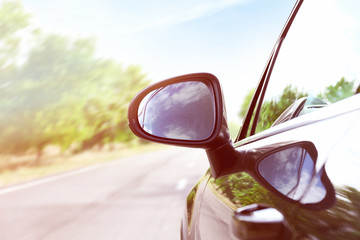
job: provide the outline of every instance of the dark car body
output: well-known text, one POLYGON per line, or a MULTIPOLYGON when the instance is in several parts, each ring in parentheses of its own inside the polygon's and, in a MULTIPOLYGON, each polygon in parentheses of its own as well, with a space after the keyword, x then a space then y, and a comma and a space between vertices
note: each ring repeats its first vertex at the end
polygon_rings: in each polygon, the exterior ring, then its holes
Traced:
MULTIPOLYGON (((330 104, 330 90, 344 91, 347 82, 343 80, 327 88, 327 98, 322 95, 300 94, 288 105, 282 107, 281 114, 276 115, 276 109, 271 110, 271 106, 282 101, 266 98, 265 94, 272 81, 272 73, 283 43, 298 13, 302 11, 303 2, 298 0, 272 52, 250 104, 241 129, 233 145, 228 132, 221 89, 218 81, 215 76, 206 73, 185 75, 154 84, 135 97, 129 109, 129 125, 133 132, 138 136, 148 140, 180 146, 204 148, 209 158, 210 168, 189 194, 186 201, 186 207, 181 224, 181 239, 360 239, 360 149, 359 145, 360 123, 360 96, 356 78, 351 85, 352 94, 342 97, 330 104), (264 122, 267 106, 276 117, 276 121, 264 122), (186 98, 176 103, 180 93, 186 98)), ((301 65, 293 68, 303 70, 301 65)), ((326 10, 327 4, 320 8, 326 10)), ((322 34, 322 29, 318 29, 318 33, 322 34)), ((314 7, 309 4, 308 9, 314 7)), ((296 75, 296 71, 289 74, 296 75)))
MULTIPOLYGON (((319 154, 323 154, 324 160, 316 162, 316 174, 328 178, 327 184, 332 184, 336 191, 336 201, 329 196, 330 205, 321 210, 304 208, 299 204, 290 202, 282 199, 261 185, 248 173, 242 172, 214 179, 209 171, 189 196, 187 200, 187 210, 182 223, 184 239, 237 239, 234 235, 234 225, 237 221, 234 215, 237 208, 252 204, 265 204, 280 211, 285 217, 287 224, 295 239, 359 239, 360 224, 359 219, 360 209, 359 172, 360 168, 359 161, 360 154, 358 139, 360 131, 359 120, 360 114, 359 110, 360 95, 320 110, 313 114, 281 126, 269 130, 250 139, 246 139, 236 144, 238 150, 248 151, 273 144, 278 145, 284 142, 293 142, 295 138, 313 142, 319 154), (331 136, 327 137, 327 133, 331 128, 331 136), (357 108, 349 107, 355 105, 359 106, 357 108)), ((309 191, 306 195, 313 195, 315 192, 309 191)), ((281 239, 277 235, 274 239, 281 239)), ((305 194, 303 201, 307 200, 305 194)), ((328 192, 333 191, 325 188, 328 192)))

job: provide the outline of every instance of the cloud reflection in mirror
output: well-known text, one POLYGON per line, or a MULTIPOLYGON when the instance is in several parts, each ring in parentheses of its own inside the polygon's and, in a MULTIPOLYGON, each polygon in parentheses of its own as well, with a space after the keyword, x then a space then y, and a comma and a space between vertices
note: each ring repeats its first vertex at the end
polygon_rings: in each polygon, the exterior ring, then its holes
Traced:
POLYGON ((314 161, 306 150, 300 147, 293 147, 273 153, 262 160, 259 165, 259 171, 266 181, 282 194, 294 200, 300 200, 303 196, 302 203, 314 203, 319 202, 326 196, 326 190, 320 179, 320 175, 315 177, 315 163, 314 161))
POLYGON ((155 90, 149 93, 143 100, 140 105, 138 113, 139 123, 145 131, 155 136, 173 139, 190 140, 203 140, 211 136, 215 125, 215 109, 213 95, 210 91, 209 87, 204 83, 199 81, 186 81, 188 82, 175 83, 155 90))

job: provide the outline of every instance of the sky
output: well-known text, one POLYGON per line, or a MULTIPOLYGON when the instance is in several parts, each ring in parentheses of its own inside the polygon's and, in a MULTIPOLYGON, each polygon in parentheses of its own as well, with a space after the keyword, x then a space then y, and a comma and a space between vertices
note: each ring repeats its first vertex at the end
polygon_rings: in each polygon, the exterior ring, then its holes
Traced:
POLYGON ((115 59, 125 66, 132 65, 140 65, 144 72, 148 73, 148 78, 155 82, 179 75, 198 72, 208 72, 217 76, 222 86, 229 120, 241 123, 237 116, 244 97, 248 91, 256 86, 271 51, 290 13, 295 1, 271 0, 185 0, 181 1, 159 0, 145 1, 117 0, 79 0, 75 1, 67 0, 23 0, 23 5, 33 16, 33 23, 46 31, 55 32, 72 36, 76 38, 83 37, 95 37, 97 41, 97 49, 99 55, 115 59))

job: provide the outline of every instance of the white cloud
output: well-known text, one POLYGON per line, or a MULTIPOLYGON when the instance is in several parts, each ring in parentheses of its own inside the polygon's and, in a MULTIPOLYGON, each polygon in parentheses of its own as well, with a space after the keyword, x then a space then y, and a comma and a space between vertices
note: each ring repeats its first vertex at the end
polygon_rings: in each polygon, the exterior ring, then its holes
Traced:
POLYGON ((197 134, 194 130, 186 128, 182 127, 184 126, 179 126, 174 124, 170 124, 170 125, 165 126, 166 131, 164 132, 164 136, 168 138, 176 139, 191 140, 198 140, 197 135, 197 134))
POLYGON ((147 9, 142 8, 136 9, 124 9, 128 13, 120 12, 126 19, 126 23, 120 29, 118 26, 116 31, 126 35, 159 28, 168 27, 173 25, 198 19, 215 13, 230 7, 248 2, 248 0, 226 0, 218 1, 214 0, 210 1, 206 0, 202 0, 192 1, 189 0, 185 1, 169 2, 161 1, 151 2, 147 9))

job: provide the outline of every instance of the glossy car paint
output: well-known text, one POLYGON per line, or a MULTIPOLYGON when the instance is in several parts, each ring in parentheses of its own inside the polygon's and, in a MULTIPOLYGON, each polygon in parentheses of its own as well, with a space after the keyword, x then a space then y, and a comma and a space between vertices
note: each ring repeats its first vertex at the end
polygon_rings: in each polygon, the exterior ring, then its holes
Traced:
POLYGON ((233 236, 232 221, 233 212, 239 207, 255 203, 264 203, 281 211, 285 218, 294 239, 359 239, 357 234, 360 230, 358 221, 360 210, 360 167, 359 163, 360 155, 360 149, 358 145, 358 136, 360 132, 360 103, 360 94, 325 108, 321 109, 311 114, 300 117, 295 121, 277 128, 270 129, 255 137, 260 140, 253 139, 238 143, 238 150, 252 150, 264 145, 281 143, 285 141, 312 141, 316 147, 319 155, 316 164, 316 170, 318 175, 325 171, 336 191, 336 202, 332 207, 319 211, 308 210, 280 198, 260 185, 247 173, 240 173, 226 176, 215 179, 208 175, 208 183, 202 195, 202 201, 199 222, 192 226, 195 232, 195 239, 238 239, 233 236), (225 192, 238 188, 239 196, 231 196, 225 192), (227 186, 222 188, 221 182, 227 186), (331 129, 331 137, 328 136, 331 129))

